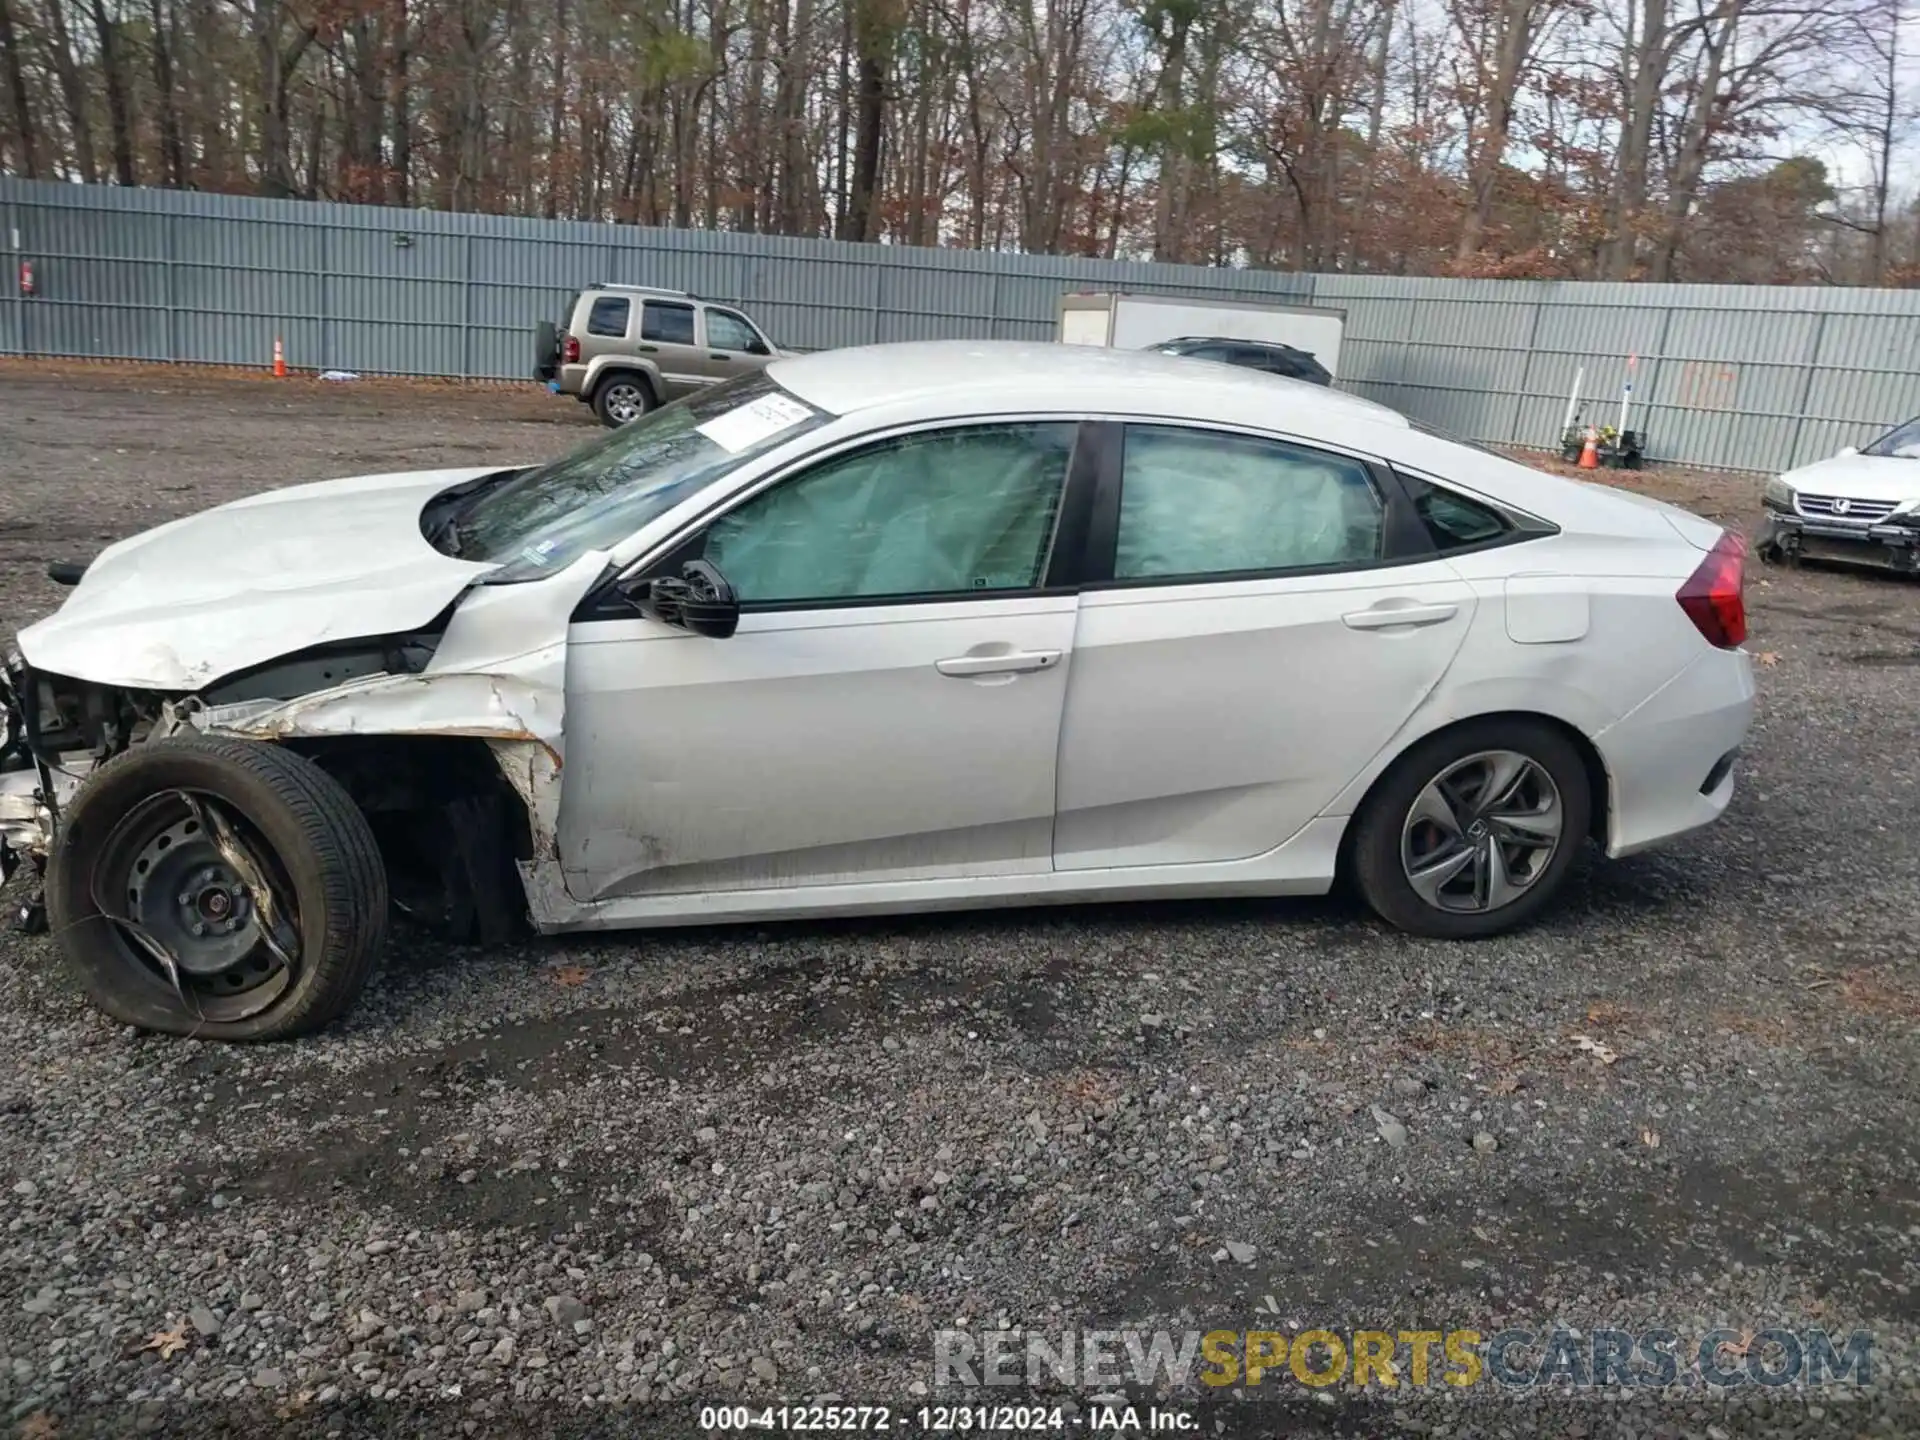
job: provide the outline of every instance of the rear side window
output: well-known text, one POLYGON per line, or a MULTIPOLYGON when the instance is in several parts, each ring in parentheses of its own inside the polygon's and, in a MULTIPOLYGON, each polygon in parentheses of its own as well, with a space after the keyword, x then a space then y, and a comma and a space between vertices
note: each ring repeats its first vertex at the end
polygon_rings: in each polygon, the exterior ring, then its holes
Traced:
POLYGON ((602 297, 593 299, 586 328, 589 335, 624 339, 627 333, 630 315, 630 301, 624 297, 602 297))
POLYGON ((690 305, 649 300, 643 306, 641 338, 651 342, 692 346, 695 342, 694 308, 690 305))
POLYGON ((1365 467, 1356 461, 1280 442, 1218 432, 1137 425, 1126 432, 1114 574, 1117 580, 1181 579, 1220 574, 1279 572, 1373 563, 1381 555, 1384 510, 1365 467))

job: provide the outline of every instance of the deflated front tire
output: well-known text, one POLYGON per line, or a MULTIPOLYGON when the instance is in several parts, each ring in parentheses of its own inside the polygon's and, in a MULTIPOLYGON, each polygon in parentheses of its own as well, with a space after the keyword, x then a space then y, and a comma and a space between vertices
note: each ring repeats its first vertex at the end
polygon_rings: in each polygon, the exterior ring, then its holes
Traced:
POLYGON ((387 882, 377 845, 365 818, 340 785, 305 758, 271 744, 197 735, 138 744, 89 776, 64 815, 46 874, 49 917, 66 960, 92 1003, 115 1020, 149 1031, 236 1042, 289 1038, 320 1029, 350 1007, 366 982, 384 939, 388 908, 387 882))

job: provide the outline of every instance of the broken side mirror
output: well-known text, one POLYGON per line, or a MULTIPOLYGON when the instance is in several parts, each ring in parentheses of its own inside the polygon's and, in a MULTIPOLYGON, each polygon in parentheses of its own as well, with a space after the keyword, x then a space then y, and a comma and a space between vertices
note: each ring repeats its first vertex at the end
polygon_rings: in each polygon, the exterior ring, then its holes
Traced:
POLYGON ((661 576, 635 588, 634 598, 646 616, 705 637, 720 639, 730 638, 737 630, 740 612, 737 596, 723 574, 708 561, 697 559, 686 562, 679 577, 661 576))

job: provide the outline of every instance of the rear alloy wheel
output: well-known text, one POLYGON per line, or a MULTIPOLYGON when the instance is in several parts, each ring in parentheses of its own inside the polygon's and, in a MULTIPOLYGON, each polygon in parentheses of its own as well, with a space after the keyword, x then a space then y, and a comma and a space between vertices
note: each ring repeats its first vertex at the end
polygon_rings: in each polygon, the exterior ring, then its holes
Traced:
POLYGON ((348 1008, 362 989, 383 941, 388 907, 386 876, 367 820, 340 786, 307 759, 273 745, 198 735, 139 744, 89 777, 63 818, 46 879, 50 918, 70 967, 94 1005, 120 1022, 146 1030, 230 1041, 286 1039, 321 1028, 348 1008))
POLYGON ((614 376, 604 381, 595 392, 595 409, 603 424, 610 428, 618 428, 641 418, 653 408, 653 394, 645 381, 631 376, 614 376))
POLYGON ((1443 938, 1474 938, 1513 929, 1532 919, 1557 892, 1588 831, 1592 801, 1585 765, 1565 737, 1539 722, 1492 720, 1461 726, 1422 743, 1395 765, 1370 796, 1358 822, 1352 856, 1361 892, 1380 917, 1410 933, 1443 938))

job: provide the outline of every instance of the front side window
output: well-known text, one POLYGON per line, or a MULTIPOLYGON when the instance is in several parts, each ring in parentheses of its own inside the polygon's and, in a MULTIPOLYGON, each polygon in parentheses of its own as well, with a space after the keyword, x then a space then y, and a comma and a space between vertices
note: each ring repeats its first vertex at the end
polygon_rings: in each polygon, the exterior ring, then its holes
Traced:
POLYGON ((694 310, 691 305, 648 300, 643 306, 641 338, 650 342, 691 346, 695 344, 694 310))
POLYGON ((1132 426, 1126 432, 1114 577, 1119 580, 1177 579, 1256 572, 1282 572, 1375 562, 1382 552, 1383 508, 1366 468, 1360 462, 1280 442, 1217 432, 1170 427, 1132 426))
POLYGON ((1041 583, 1078 426, 1071 422, 976 426, 937 430, 888 440, 830 459, 756 497, 713 523, 705 538, 704 557, 724 574, 743 604, 793 604, 887 597, 937 597, 1025 590, 1041 583))
POLYGON ((627 298, 602 296, 593 299, 586 328, 589 335, 614 338, 625 338, 630 316, 630 302, 627 298))
POLYGON ((764 453, 827 421, 760 372, 706 389, 612 431, 557 461, 516 475, 480 492, 448 518, 453 550, 463 559, 503 563, 488 581, 532 580, 556 571, 588 551, 615 546, 666 511, 764 453))
POLYGON ((707 313, 708 344, 712 349, 750 353, 764 353, 766 347, 760 337, 744 319, 730 312, 710 308, 707 313))
POLYGON ((1903 458, 1920 458, 1920 418, 1905 423, 1864 447, 1861 453, 1872 456, 1903 458))

